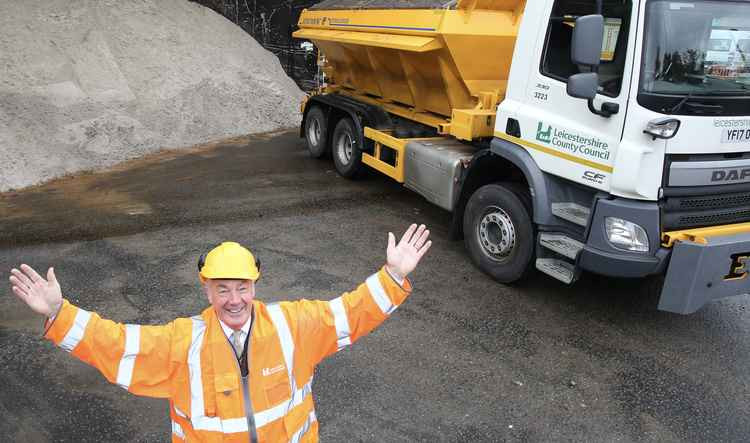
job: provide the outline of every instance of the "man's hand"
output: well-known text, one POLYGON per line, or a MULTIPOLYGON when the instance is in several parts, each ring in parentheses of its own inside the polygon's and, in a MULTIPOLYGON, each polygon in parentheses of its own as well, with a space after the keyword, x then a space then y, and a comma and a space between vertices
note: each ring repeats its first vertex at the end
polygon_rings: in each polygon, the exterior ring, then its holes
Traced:
POLYGON ((421 259, 430 247, 432 242, 428 240, 429 232, 424 225, 417 226, 416 224, 412 224, 407 230, 397 245, 395 241, 395 237, 393 233, 388 233, 387 260, 386 268, 392 275, 398 279, 402 279, 415 269, 421 259))
POLYGON ((14 268, 11 271, 10 281, 12 285, 12 290, 17 297, 23 301, 34 311, 45 316, 50 317, 58 313, 62 305, 62 295, 60 286, 56 279, 53 268, 49 268, 46 280, 39 275, 34 269, 27 265, 22 264, 19 270, 14 268))

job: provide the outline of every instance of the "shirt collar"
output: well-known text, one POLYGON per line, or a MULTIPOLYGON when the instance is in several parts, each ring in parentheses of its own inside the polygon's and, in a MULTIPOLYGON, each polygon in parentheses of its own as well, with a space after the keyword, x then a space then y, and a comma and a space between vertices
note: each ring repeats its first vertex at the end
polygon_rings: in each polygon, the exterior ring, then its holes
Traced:
MULTIPOLYGON (((241 329, 243 333, 242 335, 243 339, 249 332, 250 327, 253 319, 253 314, 251 311, 251 315, 241 329)), ((226 325, 226 324, 219 319, 219 322, 224 333, 227 338, 231 340, 231 337, 234 330, 226 325)))

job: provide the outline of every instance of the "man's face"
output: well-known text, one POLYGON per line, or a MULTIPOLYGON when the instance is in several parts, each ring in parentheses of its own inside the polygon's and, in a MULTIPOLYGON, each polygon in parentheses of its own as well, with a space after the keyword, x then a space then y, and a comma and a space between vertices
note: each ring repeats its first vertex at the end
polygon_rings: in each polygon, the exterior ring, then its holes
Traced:
POLYGON ((215 279, 208 279, 204 284, 205 291, 208 299, 221 321, 231 328, 236 330, 241 328, 250 317, 252 310, 252 303, 255 293, 253 280, 215 279))

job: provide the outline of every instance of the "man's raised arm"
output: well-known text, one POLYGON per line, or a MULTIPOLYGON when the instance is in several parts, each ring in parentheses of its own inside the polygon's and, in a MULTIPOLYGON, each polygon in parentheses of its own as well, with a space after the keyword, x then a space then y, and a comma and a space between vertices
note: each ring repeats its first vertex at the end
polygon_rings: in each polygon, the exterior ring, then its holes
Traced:
POLYGON ((330 301, 311 300, 303 300, 295 302, 283 302, 278 305, 285 313, 290 322, 291 332, 300 347, 299 351, 311 365, 315 365, 326 357, 351 344, 377 327, 407 298, 411 291, 411 285, 406 277, 412 272, 429 249, 432 242, 428 240, 429 232, 424 225, 412 224, 397 244, 393 233, 388 233, 387 258, 385 266, 378 272, 372 275, 356 289, 330 301))
POLYGON ((172 339, 177 321, 163 326, 145 326, 116 323, 102 318, 97 314, 77 307, 63 299, 61 288, 55 276, 54 269, 50 268, 45 279, 29 266, 24 264, 19 269, 12 269, 10 279, 13 293, 35 312, 47 317, 45 337, 76 357, 98 369, 108 380, 135 394, 162 398, 170 396, 169 378, 175 368, 171 361, 172 339))

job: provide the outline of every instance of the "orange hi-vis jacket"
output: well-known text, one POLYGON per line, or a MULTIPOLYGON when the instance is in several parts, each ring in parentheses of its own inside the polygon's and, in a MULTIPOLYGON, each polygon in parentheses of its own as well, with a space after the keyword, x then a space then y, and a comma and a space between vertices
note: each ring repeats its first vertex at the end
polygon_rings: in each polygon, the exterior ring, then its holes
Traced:
POLYGON ((382 269, 355 290, 330 301, 304 300, 269 304, 253 301, 253 320, 248 343, 248 377, 242 377, 237 359, 213 308, 205 309, 200 316, 177 319, 166 325, 148 326, 115 323, 64 301, 63 306, 48 328, 45 337, 83 361, 95 367, 110 381, 135 394, 169 399, 173 442, 318 442, 318 429, 311 392, 312 379, 315 366, 326 357, 349 345, 378 326, 405 300, 412 288, 407 280, 400 286, 382 269))

